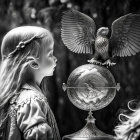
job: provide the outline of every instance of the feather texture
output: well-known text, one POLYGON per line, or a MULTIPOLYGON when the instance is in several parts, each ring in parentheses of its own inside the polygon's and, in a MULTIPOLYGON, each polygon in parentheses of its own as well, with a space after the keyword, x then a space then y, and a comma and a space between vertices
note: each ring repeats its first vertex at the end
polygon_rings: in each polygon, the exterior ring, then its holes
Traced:
POLYGON ((119 18, 112 23, 112 34, 110 40, 110 44, 111 48, 112 56, 118 56, 123 57, 135 55, 136 53, 140 52, 140 15, 130 13, 130 14, 123 16, 119 18))
POLYGON ((76 53, 93 53, 93 46, 92 46, 95 39, 95 33, 96 27, 94 21, 88 16, 82 13, 75 10, 68 10, 64 12, 63 11, 62 22, 61 36, 64 44, 72 51, 76 53))
POLYGON ((104 60, 105 62, 110 57, 114 56, 125 57, 134 55, 139 52, 140 52, 140 15, 136 14, 129 14, 121 17, 115 20, 112 24, 112 33, 110 39, 107 38, 107 33, 108 35, 109 29, 106 27, 102 27, 97 30, 96 37, 95 36, 96 26, 94 20, 88 16, 78 11, 72 9, 64 12, 63 13, 62 19, 61 23, 62 23, 61 35, 63 43, 64 43, 67 48, 76 53, 86 53, 97 54, 99 55, 94 55, 97 60, 100 58, 104 60))

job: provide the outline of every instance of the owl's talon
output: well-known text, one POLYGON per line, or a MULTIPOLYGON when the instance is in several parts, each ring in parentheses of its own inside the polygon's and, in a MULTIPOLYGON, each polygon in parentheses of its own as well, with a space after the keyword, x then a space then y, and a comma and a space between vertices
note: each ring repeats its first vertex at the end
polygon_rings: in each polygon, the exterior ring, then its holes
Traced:
POLYGON ((92 64, 101 65, 102 63, 92 58, 91 60, 88 60, 86 61, 92 64))
POLYGON ((112 61, 108 59, 108 60, 103 63, 102 64, 102 65, 106 65, 108 67, 109 66, 113 66, 117 63, 110 62, 112 61))

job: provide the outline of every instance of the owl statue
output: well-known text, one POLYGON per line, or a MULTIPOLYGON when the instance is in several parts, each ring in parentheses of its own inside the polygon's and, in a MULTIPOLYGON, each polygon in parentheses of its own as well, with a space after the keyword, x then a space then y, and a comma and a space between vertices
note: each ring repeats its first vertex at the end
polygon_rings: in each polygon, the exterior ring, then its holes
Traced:
POLYGON ((131 13, 123 16, 115 20, 112 24, 111 30, 112 30, 110 38, 107 37, 107 36, 109 32, 109 28, 107 27, 102 27, 96 30, 96 26, 94 20, 88 16, 76 10, 70 9, 71 10, 64 11, 62 16, 61 25, 62 23, 61 34, 62 40, 65 46, 72 51, 76 53, 88 53, 93 54, 93 58, 87 62, 92 63, 101 65, 112 66, 116 64, 116 63, 111 62, 110 58, 113 57, 117 56, 121 57, 125 57, 134 55, 140 51, 140 15, 138 14, 133 14, 131 13))

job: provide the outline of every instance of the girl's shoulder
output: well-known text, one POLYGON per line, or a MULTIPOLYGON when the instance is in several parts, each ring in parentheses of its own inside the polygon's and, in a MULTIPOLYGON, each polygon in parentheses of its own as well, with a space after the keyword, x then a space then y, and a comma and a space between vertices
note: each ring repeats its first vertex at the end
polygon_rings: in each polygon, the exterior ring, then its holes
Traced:
POLYGON ((20 92, 18 98, 16 100, 16 104, 19 106, 23 106, 24 104, 28 104, 32 101, 31 100, 37 101, 38 103, 38 101, 46 104, 47 103, 47 99, 43 94, 41 91, 40 89, 40 91, 33 87, 28 85, 25 85, 20 92))

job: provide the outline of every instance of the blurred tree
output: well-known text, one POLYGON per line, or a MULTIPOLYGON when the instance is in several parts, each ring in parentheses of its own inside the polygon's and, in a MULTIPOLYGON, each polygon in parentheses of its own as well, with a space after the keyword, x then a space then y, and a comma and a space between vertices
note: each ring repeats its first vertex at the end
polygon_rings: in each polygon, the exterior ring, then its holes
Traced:
MULTIPOLYGON (((61 40, 60 32, 61 30, 61 19, 62 11, 69 8, 73 8, 78 10, 88 15, 94 19, 98 28, 102 26, 106 26, 110 27, 113 21, 121 16, 131 12, 136 13, 140 13, 140 1, 138 0, 99 0, 48 0, 9 0, 0 0, 0 42, 4 34, 9 30, 17 26, 24 25, 34 25, 41 26, 48 29, 53 33, 55 41, 55 54, 58 59, 57 68, 53 77, 45 78, 43 80, 41 86, 44 93, 48 98, 48 99, 56 117, 60 130, 61 136, 72 133, 80 129, 85 123, 85 119, 87 115, 87 112, 78 109, 72 105, 68 99, 67 95, 62 90, 62 83, 67 81, 69 74, 77 67, 86 63, 91 56, 87 55, 75 54, 71 52, 66 48, 61 40), (47 85, 49 88, 48 90, 47 85)), ((115 77, 117 82, 121 82, 121 89, 111 104, 105 108, 101 110, 94 112, 96 120, 96 125, 103 131, 107 133, 113 134, 113 130, 114 126, 118 123, 118 115, 120 112, 128 110, 127 106, 127 102, 135 98, 139 98, 140 88, 139 84, 140 76, 139 71, 140 73, 140 54, 129 58, 122 59, 120 58, 113 58, 117 63, 117 65, 111 68, 109 68, 115 77)))

